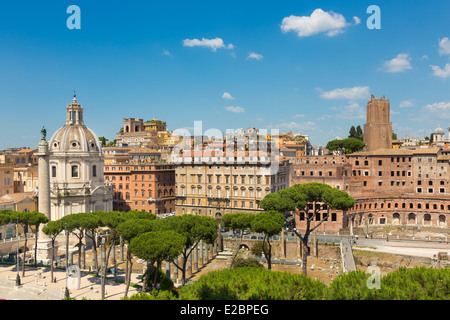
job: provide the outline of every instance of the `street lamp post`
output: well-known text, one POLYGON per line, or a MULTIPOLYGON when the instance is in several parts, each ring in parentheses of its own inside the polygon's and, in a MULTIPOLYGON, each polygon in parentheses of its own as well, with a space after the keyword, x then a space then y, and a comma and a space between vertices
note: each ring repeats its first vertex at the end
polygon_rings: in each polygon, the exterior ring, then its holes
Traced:
POLYGON ((101 240, 101 299, 104 300, 105 296, 104 287, 104 283, 105 281, 104 276, 105 260, 106 253, 105 250, 105 239, 102 235, 101 240))
POLYGON ((66 283, 65 287, 64 298, 69 298, 70 296, 68 288, 68 279, 67 275, 68 267, 68 244, 69 238, 67 230, 67 224, 65 224, 66 242, 66 276, 65 283, 66 283))
POLYGON ((16 286, 20 286, 21 282, 20 280, 19 269, 19 236, 18 227, 19 217, 17 217, 16 229, 17 245, 16 259, 17 265, 16 285, 16 286))

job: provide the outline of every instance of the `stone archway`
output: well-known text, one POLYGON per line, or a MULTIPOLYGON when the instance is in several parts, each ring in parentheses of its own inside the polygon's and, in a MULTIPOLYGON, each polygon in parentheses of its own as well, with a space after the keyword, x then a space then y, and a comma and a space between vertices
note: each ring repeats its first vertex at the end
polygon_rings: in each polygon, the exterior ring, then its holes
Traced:
POLYGON ((426 225, 431 225, 432 223, 432 219, 430 214, 424 214, 424 219, 423 224, 426 225))
POLYGON ((439 215, 438 220, 438 226, 441 227, 447 227, 447 225, 446 216, 444 215, 439 215))
POLYGON ((249 246, 246 244, 241 244, 239 247, 239 251, 242 250, 246 250, 246 251, 250 250, 249 246))
POLYGON ((414 224, 418 223, 416 221, 416 215, 413 213, 409 213, 407 219, 407 224, 414 224))
POLYGON ((392 223, 394 225, 399 225, 400 223, 400 215, 399 213, 395 213, 393 214, 392 223))

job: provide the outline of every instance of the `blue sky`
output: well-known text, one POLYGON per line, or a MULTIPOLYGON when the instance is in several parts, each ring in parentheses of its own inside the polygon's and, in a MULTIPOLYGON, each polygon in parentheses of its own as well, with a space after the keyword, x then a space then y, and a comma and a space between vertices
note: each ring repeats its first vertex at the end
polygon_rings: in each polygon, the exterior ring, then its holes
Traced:
POLYGON ((216 128, 221 130, 254 127, 308 134, 312 143, 324 145, 336 137, 346 138, 351 125, 365 124, 365 106, 372 93, 378 98, 384 95, 391 100, 391 120, 398 137, 429 135, 438 124, 446 129, 450 122, 450 1, 242 1, 104 1, 10 1, 1 4, 0 17, 0 149, 23 146, 36 147, 40 138, 40 130, 44 124, 50 135, 65 123, 65 108, 75 89, 79 101, 85 108, 85 124, 101 136, 113 139, 122 125, 122 118, 165 119, 170 130, 193 127, 195 121, 203 120, 203 129, 216 128), (81 8, 81 30, 69 30, 65 24, 70 15, 66 11, 71 4, 81 8), (365 22, 372 15, 365 12, 370 5, 377 5, 381 10, 381 30, 369 30, 365 22), (226 92, 234 99, 223 98, 226 92))

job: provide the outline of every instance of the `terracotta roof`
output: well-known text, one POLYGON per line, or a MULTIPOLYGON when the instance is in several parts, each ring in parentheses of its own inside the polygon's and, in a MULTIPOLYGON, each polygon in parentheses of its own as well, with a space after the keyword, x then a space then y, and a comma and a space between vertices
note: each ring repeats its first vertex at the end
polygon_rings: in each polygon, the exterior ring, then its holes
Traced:
POLYGON ((37 151, 37 149, 23 149, 19 151, 16 152, 19 153, 27 153, 37 151))
POLYGON ((414 152, 412 153, 417 154, 436 154, 438 153, 440 149, 438 148, 418 148, 412 151, 414 152))
POLYGON ((131 154, 140 153, 161 153, 161 151, 155 149, 145 148, 138 148, 136 149, 131 150, 127 153, 131 154))
POLYGON ((7 194, 0 198, 0 199, 2 203, 13 202, 18 202, 22 201, 26 199, 33 199, 35 198, 35 194, 32 192, 29 192, 25 193, 17 193, 7 194))
POLYGON ((349 156, 382 156, 387 155, 385 156, 398 155, 411 155, 413 154, 413 150, 405 149, 377 149, 379 150, 369 151, 361 151, 346 155, 349 156))

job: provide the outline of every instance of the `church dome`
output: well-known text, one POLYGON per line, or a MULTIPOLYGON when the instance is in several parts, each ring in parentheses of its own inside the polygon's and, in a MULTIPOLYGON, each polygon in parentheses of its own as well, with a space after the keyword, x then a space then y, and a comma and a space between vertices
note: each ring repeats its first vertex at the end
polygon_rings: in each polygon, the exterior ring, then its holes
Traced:
POLYGON ((101 153, 101 144, 96 134, 84 125, 83 120, 83 109, 81 105, 77 103, 76 96, 75 94, 71 104, 67 106, 67 119, 66 124, 55 132, 49 142, 49 151, 57 153, 61 152, 80 153, 78 152, 97 153, 101 153))
POLYGON ((435 134, 445 134, 445 132, 440 126, 439 124, 438 127, 432 132, 435 134))

